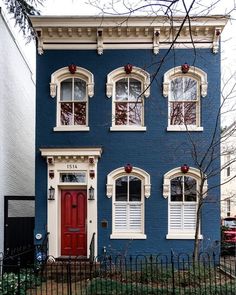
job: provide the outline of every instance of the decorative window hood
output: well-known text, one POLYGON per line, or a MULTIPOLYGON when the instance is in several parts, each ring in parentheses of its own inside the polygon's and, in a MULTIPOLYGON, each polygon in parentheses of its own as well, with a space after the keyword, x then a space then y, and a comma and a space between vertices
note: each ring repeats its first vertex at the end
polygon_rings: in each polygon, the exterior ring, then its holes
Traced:
POLYGON ((43 54, 44 50, 57 49, 97 50, 98 55, 103 54, 106 49, 152 49, 154 54, 158 54, 160 49, 165 49, 169 47, 176 38, 174 48, 211 48, 214 53, 218 53, 220 36, 223 29, 230 17, 221 15, 197 17, 190 17, 191 27, 187 19, 183 24, 184 17, 174 17, 172 24, 169 18, 164 16, 146 17, 141 16, 135 17, 120 17, 72 16, 68 17, 64 16, 32 16, 31 19, 37 35, 38 42, 38 53, 43 54))

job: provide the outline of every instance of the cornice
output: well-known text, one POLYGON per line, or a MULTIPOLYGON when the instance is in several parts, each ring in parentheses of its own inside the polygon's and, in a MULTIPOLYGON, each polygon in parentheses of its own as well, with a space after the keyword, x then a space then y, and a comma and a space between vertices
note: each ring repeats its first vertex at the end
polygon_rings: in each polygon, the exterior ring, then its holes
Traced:
POLYGON ((131 17, 127 18, 123 17, 113 17, 63 16, 35 16, 30 18, 36 31, 38 40, 38 53, 42 54, 44 50, 57 49, 79 49, 97 50, 99 55, 103 54, 104 50, 109 49, 133 49, 137 48, 152 49, 154 54, 158 54, 160 49, 169 48, 178 33, 180 35, 175 43, 175 48, 212 48, 213 53, 218 53, 220 35, 230 16, 216 15, 217 16, 199 17, 191 17, 191 28, 187 20, 179 33, 180 27, 183 21, 183 17, 174 17, 170 25, 170 19, 164 16, 152 17, 131 17))

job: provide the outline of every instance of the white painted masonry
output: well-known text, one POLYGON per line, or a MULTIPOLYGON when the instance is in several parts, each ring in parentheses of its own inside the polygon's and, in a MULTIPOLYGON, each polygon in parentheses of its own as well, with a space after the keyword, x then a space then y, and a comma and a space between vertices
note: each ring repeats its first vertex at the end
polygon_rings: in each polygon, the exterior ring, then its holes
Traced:
POLYGON ((35 84, 32 78, 32 72, 23 55, 10 29, 0 8, 0 65, 0 157, 0 252, 3 251, 4 240, 4 196, 10 195, 19 196, 30 196, 34 195, 34 159, 35 127, 35 84))
POLYGON ((223 184, 221 187, 221 218, 230 217, 236 217, 236 159, 236 122, 233 122, 222 134, 223 139, 221 149, 222 147, 221 168, 221 183, 223 184))

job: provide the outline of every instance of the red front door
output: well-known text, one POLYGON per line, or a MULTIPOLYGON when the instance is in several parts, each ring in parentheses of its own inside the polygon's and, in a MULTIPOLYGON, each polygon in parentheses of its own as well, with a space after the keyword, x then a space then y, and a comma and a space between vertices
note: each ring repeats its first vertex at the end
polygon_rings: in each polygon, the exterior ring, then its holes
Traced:
POLYGON ((70 256, 68 255, 79 256, 79 255, 86 256, 87 254, 87 236, 86 229, 87 207, 87 203, 86 190, 62 190, 61 193, 61 255, 70 256))

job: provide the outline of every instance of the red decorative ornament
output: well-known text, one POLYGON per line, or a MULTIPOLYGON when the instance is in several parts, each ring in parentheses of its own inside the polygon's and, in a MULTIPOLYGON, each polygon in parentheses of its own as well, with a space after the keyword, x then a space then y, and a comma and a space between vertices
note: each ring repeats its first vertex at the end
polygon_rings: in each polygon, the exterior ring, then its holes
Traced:
POLYGON ((94 164, 94 158, 93 157, 89 157, 89 164, 92 164, 90 165, 94 164))
POLYGON ((133 168, 131 164, 126 164, 126 166, 124 168, 126 173, 131 173, 133 168))
POLYGON ((54 177, 54 170, 49 170, 49 175, 50 179, 53 179, 54 177))
POLYGON ((189 166, 186 164, 185 164, 181 166, 181 172, 183 173, 187 173, 189 170, 189 166))
POLYGON ((215 32, 216 36, 220 36, 221 32, 220 30, 216 30, 216 34, 215 32))
POLYGON ((181 66, 182 73, 187 73, 188 72, 190 67, 189 64, 185 63, 181 66))
POLYGON ((124 71, 125 69, 126 74, 130 74, 132 72, 133 66, 130 64, 128 64, 124 66, 124 71))
POLYGON ((95 176, 95 171, 94 170, 90 170, 89 173, 90 178, 92 178, 92 180, 95 176))
POLYGON ((72 64, 68 66, 68 68, 71 74, 75 74, 76 70, 76 65, 74 64, 72 64))

